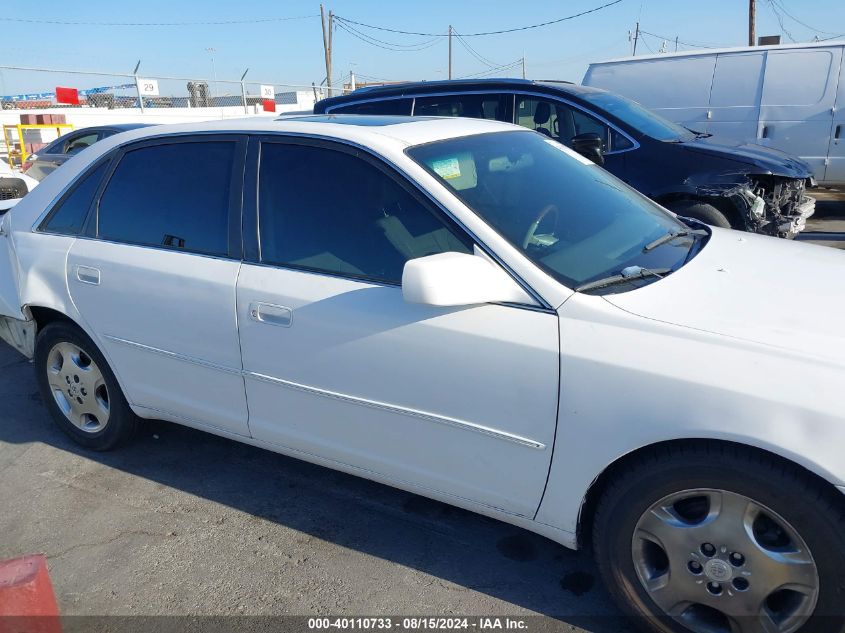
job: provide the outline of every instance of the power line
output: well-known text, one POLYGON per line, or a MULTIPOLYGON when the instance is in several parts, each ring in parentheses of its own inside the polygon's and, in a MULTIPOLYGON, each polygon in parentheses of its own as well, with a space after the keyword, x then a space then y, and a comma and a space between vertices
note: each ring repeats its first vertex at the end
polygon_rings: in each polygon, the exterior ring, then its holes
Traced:
MULTIPOLYGON (((463 37, 474 37, 504 34, 538 28, 559 23, 599 11, 622 2, 624 0, 613 0, 613 1, 585 11, 553 20, 521 27, 491 31, 463 34, 463 37)), ((406 35, 414 35, 428 37, 448 37, 449 34, 416 32, 408 31, 373 25, 344 18, 340 16, 335 16, 337 20, 346 23, 350 23, 367 28, 406 35)))
POLYGON ((498 67, 502 65, 494 62, 483 56, 479 53, 467 42, 457 32, 453 31, 458 40, 467 51, 481 63, 490 67, 498 67))
POLYGON ((829 32, 817 29, 800 20, 793 15, 787 10, 782 1, 778 0, 773 0, 784 14, 795 22, 801 25, 814 32, 828 35, 832 35, 835 37, 839 37, 842 35, 837 35, 832 32, 829 32))
POLYGON ((478 73, 471 74, 458 77, 458 79, 462 79, 484 77, 503 71, 512 69, 518 67, 522 62, 521 58, 508 64, 485 70, 478 73))
POLYGON ((385 41, 362 32, 351 25, 341 23, 338 19, 338 26, 352 35, 361 39, 367 43, 378 47, 396 51, 411 51, 424 50, 440 42, 440 38, 435 37, 427 41, 410 44, 405 44, 385 41))
POLYGON ((185 26, 220 25, 253 24, 308 19, 319 17, 319 15, 306 15, 304 16, 257 18, 251 19, 206 21, 170 22, 110 22, 76 21, 18 18, 0 17, 0 21, 35 24, 44 24, 68 26, 102 26, 139 27, 185 26))
MULTIPOLYGON (((719 46, 698 44, 685 41, 678 39, 678 43, 698 48, 703 48, 707 49, 712 48, 717 48, 719 46)), ((640 29, 639 33, 649 35, 658 38, 662 40, 673 41, 676 39, 667 37, 640 29)))
POLYGON ((791 42, 795 43, 796 41, 790 32, 784 27, 783 16, 779 12, 776 7, 773 0, 769 0, 769 6, 776 18, 780 27, 780 30, 788 37, 791 42))

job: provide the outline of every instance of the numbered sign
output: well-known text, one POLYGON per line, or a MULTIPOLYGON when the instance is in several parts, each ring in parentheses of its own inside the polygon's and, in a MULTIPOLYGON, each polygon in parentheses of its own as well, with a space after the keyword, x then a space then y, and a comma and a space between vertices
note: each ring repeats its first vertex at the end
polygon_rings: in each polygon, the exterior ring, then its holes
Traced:
POLYGON ((261 98, 264 100, 275 100, 275 93, 273 85, 261 85, 260 90, 261 98))
POLYGON ((159 96, 159 90, 158 81, 154 79, 146 79, 138 78, 137 80, 139 93, 143 96, 159 96))

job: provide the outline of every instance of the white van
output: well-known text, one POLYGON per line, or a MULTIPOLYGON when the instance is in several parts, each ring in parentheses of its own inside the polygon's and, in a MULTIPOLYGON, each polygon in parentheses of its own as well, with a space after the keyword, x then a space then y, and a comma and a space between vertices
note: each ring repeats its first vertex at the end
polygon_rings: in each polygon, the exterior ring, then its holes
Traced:
POLYGON ((828 185, 845 185, 845 64, 843 60, 844 42, 805 44, 711 50, 625 58, 590 64, 582 84, 609 90, 631 98, 670 119, 695 130, 713 134, 721 138, 761 144, 779 149, 800 157, 810 164, 818 183, 828 185))

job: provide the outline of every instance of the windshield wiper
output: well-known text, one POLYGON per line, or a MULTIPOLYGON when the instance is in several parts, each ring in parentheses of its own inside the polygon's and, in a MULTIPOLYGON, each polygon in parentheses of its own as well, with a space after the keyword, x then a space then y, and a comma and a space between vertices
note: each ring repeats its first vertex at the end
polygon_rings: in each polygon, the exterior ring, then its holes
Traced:
POLYGON ((683 229, 678 231, 666 233, 643 247, 642 252, 648 252, 668 242, 681 237, 698 236, 703 236, 709 234, 703 230, 687 230, 683 229))
POLYGON ((594 281, 583 284, 575 288, 575 292, 583 292, 589 290, 630 282, 650 276, 654 276, 661 279, 666 275, 672 273, 673 269, 669 268, 653 269, 644 268, 639 266, 627 266, 620 273, 594 281))

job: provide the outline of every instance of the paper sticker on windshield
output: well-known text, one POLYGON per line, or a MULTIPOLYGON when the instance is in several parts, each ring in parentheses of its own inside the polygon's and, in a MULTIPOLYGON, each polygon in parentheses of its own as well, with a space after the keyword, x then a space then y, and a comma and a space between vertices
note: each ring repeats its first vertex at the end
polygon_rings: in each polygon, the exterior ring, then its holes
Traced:
POLYGON ((461 177, 460 164, 458 159, 453 157, 434 161, 431 166, 434 171, 442 178, 445 180, 451 180, 461 177))

